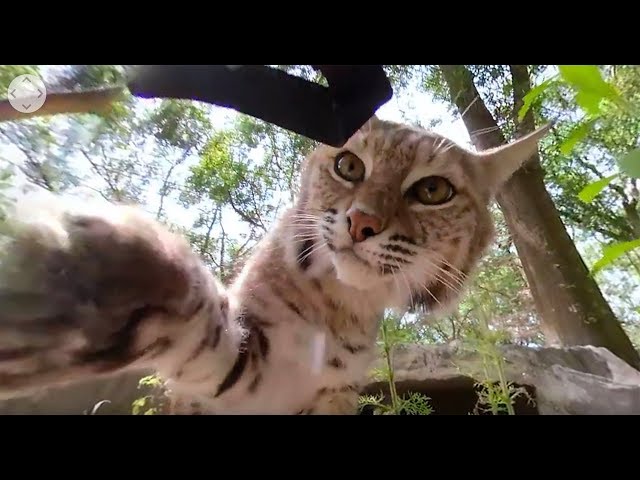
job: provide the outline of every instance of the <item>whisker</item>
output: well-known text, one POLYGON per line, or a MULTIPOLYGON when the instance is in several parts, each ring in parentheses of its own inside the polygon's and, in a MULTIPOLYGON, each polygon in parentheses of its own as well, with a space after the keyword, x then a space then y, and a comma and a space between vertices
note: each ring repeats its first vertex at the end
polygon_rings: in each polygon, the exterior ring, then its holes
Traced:
POLYGON ((295 218, 285 224, 298 225, 298 224, 305 225, 311 225, 318 224, 320 219, 309 219, 295 218))
POLYGON ((462 281, 459 276, 456 275, 449 271, 438 266, 438 270, 444 274, 446 274, 450 280, 454 282, 458 289, 460 289, 459 291, 464 288, 466 287, 465 282, 462 281))
POLYGON ((493 127, 487 127, 480 129, 474 131, 469 134, 470 138, 477 138, 483 135, 490 133, 494 131, 500 130, 500 127, 496 126, 491 126, 493 127))
POLYGON ((306 222, 308 223, 297 222, 294 222, 285 224, 287 227, 291 227, 310 228, 316 227, 320 224, 318 223, 312 223, 306 222))
POLYGON ((308 213, 298 214, 299 217, 304 218, 314 218, 319 219, 326 216, 334 216, 328 212, 318 211, 315 213, 308 213))
POLYGON ((299 217, 296 216, 292 217, 291 221, 300 222, 304 222, 315 223, 319 221, 321 219, 318 217, 299 217))
POLYGON ((318 214, 314 214, 306 212, 296 212, 298 213, 294 213, 292 216, 300 218, 319 218, 323 215, 322 213, 318 214))
POLYGON ((452 290, 453 290, 457 293, 460 293, 460 288, 463 288, 465 286, 463 282, 457 276, 433 262, 429 258, 425 258, 426 261, 429 262, 431 267, 432 267, 438 270, 434 273, 438 278, 440 280, 452 290), (448 276, 451 280, 457 284, 458 288, 450 284, 447 279, 440 275, 439 272, 448 276))
MULTIPOLYGON (((420 278, 416 278, 420 275, 420 271, 416 271, 408 270, 407 274, 408 273, 411 277, 414 282, 423 290, 427 292, 440 307, 442 307, 442 303, 433 293, 426 284, 420 278)), ((414 305, 413 300, 412 301, 412 305, 414 305)))
POLYGON ((304 256, 300 258, 300 261, 304 262, 310 256, 314 253, 315 253, 323 247, 324 247, 328 244, 325 240, 324 242, 316 244, 308 251, 305 250, 304 256))
POLYGON ((319 226, 320 222, 300 221, 293 221, 285 224, 288 227, 309 227, 307 228, 319 226))
POLYGON ((320 232, 319 229, 307 229, 309 230, 300 231, 296 231, 296 232, 291 234, 292 239, 293 238, 299 238, 304 237, 309 238, 318 237, 320 232))
POLYGON ((434 252, 433 253, 435 254, 439 257, 438 260, 450 268, 461 278, 465 280, 468 278, 468 275, 463 272, 453 265, 441 254, 434 252))
POLYGON ((293 223, 289 223, 285 225, 285 226, 289 228, 297 227, 302 228, 317 228, 318 226, 318 224, 313 224, 293 223))
POLYGON ((300 239, 312 239, 310 240, 316 239, 320 237, 320 233, 319 229, 316 228, 312 229, 296 230, 287 237, 295 240, 300 239))
POLYGON ((419 284, 421 288, 425 290, 436 302, 439 306, 442 306, 442 303, 440 301, 431 291, 424 283, 418 281, 417 283, 419 284))
POLYGON ((437 151, 440 148, 445 144, 447 140, 445 137, 441 137, 438 143, 435 147, 435 148, 433 149, 437 151))
POLYGON ((291 237, 296 243, 300 241, 312 240, 320 238, 319 237, 319 236, 315 234, 310 234, 306 235, 296 235, 291 237))
POLYGON ((464 119, 465 116, 469 111, 474 104, 479 100, 480 96, 478 95, 475 96, 475 97, 469 104, 461 114, 459 118, 464 119))
POLYGON ((306 237, 308 238, 303 237, 295 239, 294 240, 294 244, 298 244, 310 241, 313 241, 315 245, 316 242, 322 239, 321 238, 317 236, 313 236, 311 237, 306 237))
POLYGON ((402 276, 407 288, 408 293, 410 298, 410 304, 411 308, 415 307, 415 302, 413 296, 412 289, 403 269, 401 268, 399 263, 395 259, 391 259, 396 265, 398 269, 397 271, 399 271, 402 276))
POLYGON ((448 149, 455 145, 452 141, 445 137, 441 137, 436 147, 434 147, 434 151, 431 155, 436 156, 445 153, 448 149))
POLYGON ((316 211, 325 213, 326 209, 322 209, 315 207, 306 206, 304 211, 316 211))
POLYGON ((432 255, 436 256, 436 259, 455 271, 465 278, 468 276, 448 261, 446 257, 440 253, 433 251, 435 252, 430 252, 430 255, 432 255))
POLYGON ((298 225, 292 224, 287 226, 292 228, 298 231, 301 233, 305 233, 311 231, 317 231, 319 225, 298 225))
POLYGON ((453 143, 448 144, 439 154, 443 154, 447 152, 449 150, 457 146, 456 144, 452 142, 453 143))
MULTIPOLYGON (((397 291, 401 296, 402 292, 402 288, 401 288, 397 274, 398 270, 395 270, 391 272, 392 278, 394 282, 397 291)), ((405 297, 402 297, 402 298, 404 302, 405 297)))
POLYGON ((461 290, 450 283, 437 272, 434 272, 434 274, 435 278, 455 293, 457 294, 461 294, 461 290))
POLYGON ((396 274, 398 270, 393 270, 391 273, 392 278, 396 286, 396 290, 397 288, 398 292, 401 292, 401 290, 400 286, 398 282, 397 274, 396 274))

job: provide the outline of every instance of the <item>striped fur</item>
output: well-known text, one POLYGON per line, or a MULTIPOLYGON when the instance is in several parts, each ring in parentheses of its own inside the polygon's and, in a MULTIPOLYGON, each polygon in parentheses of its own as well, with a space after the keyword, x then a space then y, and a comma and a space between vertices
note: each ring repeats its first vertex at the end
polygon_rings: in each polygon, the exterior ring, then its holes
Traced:
POLYGON ((493 178, 505 179, 534 151, 538 137, 525 139, 515 147, 483 155, 471 153, 436 135, 409 127, 373 119, 340 150, 321 145, 304 163, 299 200, 263 239, 235 281, 226 288, 214 278, 185 241, 132 207, 109 205, 96 208, 65 203, 61 198, 21 199, 9 219, 10 233, 3 243, 0 261, 0 395, 13 396, 36 389, 139 368, 155 368, 165 379, 179 414, 354 414, 359 390, 375 355, 375 342, 380 318, 387 308, 425 307, 429 312, 456 302, 468 275, 489 243, 493 231, 487 204, 500 186, 493 178), (407 193, 414 182, 428 175, 444 176, 454 185, 456 195, 445 205, 419 205, 407 193), (353 207, 378 218, 381 232, 355 244, 349 234, 353 207), (333 162, 346 149, 365 164, 364 178, 353 184, 340 178, 333 162))

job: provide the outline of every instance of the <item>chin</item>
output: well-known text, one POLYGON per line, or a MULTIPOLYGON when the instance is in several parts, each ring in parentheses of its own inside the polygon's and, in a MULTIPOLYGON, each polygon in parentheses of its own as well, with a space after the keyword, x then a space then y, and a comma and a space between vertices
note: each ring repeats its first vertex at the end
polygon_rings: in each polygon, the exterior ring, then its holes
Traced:
POLYGON ((359 290, 370 290, 380 286, 387 282, 388 278, 383 278, 378 272, 363 261, 351 250, 345 250, 333 252, 333 263, 338 281, 359 290))

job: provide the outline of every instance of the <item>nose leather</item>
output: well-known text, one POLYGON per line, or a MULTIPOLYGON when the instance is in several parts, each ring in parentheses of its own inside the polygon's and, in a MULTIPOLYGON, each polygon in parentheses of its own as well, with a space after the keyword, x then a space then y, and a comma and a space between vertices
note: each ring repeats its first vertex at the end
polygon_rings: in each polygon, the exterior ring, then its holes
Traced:
POLYGON ((379 234, 382 230, 382 222, 380 218, 374 215, 368 214, 358 209, 356 209, 347 213, 349 228, 349 233, 354 242, 361 242, 370 237, 379 234))

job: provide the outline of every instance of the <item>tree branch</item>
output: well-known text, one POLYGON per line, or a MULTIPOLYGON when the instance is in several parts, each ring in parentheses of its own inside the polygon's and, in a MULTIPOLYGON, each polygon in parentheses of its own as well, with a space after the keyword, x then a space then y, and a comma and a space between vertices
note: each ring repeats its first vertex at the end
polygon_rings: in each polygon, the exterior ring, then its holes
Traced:
POLYGON ((121 86, 117 87, 77 92, 48 93, 45 102, 41 108, 34 112, 30 113, 23 113, 13 108, 8 100, 0 101, 0 122, 8 121, 21 120, 33 117, 38 117, 58 114, 81 113, 89 113, 106 112, 112 107, 113 103, 123 98, 126 92, 126 88, 121 86))

